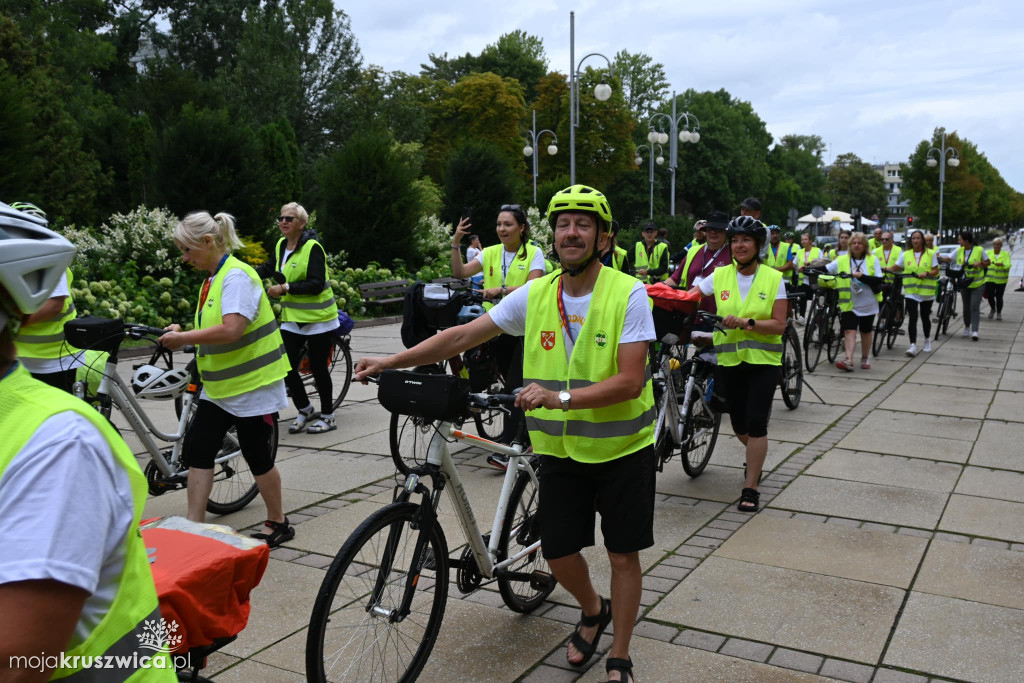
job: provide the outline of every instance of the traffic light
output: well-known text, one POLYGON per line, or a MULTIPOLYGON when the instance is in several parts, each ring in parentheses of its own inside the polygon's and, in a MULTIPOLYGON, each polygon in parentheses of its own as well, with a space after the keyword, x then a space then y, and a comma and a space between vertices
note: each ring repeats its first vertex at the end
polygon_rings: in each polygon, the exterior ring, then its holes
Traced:
POLYGON ((907 221, 907 223, 908 227, 913 225, 913 222, 914 220, 912 216, 908 216, 907 221))

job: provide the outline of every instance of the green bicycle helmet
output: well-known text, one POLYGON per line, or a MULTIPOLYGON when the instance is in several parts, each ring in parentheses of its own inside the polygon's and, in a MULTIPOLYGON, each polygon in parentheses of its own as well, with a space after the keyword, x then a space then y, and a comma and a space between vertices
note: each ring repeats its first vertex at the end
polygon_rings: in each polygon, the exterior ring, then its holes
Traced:
POLYGON ((47 217, 45 212, 37 206, 28 202, 13 202, 8 205, 13 209, 46 220, 47 217))
POLYGON ((547 212, 547 217, 550 222, 553 216, 561 212, 570 211, 596 213, 610 225, 613 219, 608 202, 603 194, 595 189, 584 185, 573 185, 558 192, 551 198, 547 212))

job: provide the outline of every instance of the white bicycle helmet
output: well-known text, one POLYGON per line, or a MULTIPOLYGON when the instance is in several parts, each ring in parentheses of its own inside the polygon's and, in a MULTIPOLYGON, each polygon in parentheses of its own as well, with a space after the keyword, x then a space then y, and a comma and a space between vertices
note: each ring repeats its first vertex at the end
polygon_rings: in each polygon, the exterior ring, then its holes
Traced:
POLYGON ((68 240, 48 229, 45 218, 15 208, 0 201, 0 292, 0 331, 8 327, 14 335, 20 327, 21 318, 38 310, 46 301, 74 258, 75 248, 68 240))
POLYGON ((132 387, 137 397, 145 399, 160 400, 168 400, 177 398, 184 394, 190 381, 189 372, 183 368, 165 369, 147 364, 136 368, 132 378, 132 387))

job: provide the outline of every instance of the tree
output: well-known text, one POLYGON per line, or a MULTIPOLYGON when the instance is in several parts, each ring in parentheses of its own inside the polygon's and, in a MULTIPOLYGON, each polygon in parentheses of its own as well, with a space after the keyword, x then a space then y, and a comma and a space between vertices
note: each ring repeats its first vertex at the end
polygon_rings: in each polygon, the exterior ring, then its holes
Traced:
POLYGON ((373 65, 361 71, 359 83, 352 95, 350 113, 354 128, 358 130, 376 130, 390 132, 399 142, 425 142, 430 132, 428 107, 443 89, 443 83, 420 76, 411 76, 400 71, 386 72, 379 67, 373 65))
POLYGON ((762 219, 768 224, 785 225, 789 208, 795 208, 802 214, 808 212, 813 206, 827 203, 822 155, 826 146, 819 135, 786 135, 769 152, 767 160, 770 176, 768 189, 764 197, 762 219))
POLYGON ((468 140, 449 159, 445 166, 443 177, 444 203, 442 220, 453 223, 458 222, 464 207, 472 207, 473 224, 483 243, 492 244, 498 241, 496 234, 492 228, 496 223, 499 207, 505 204, 515 203, 526 204, 519 198, 524 194, 522 184, 502 151, 492 144, 468 140))
MULTIPOLYGON (((210 80, 215 78, 219 70, 233 67, 250 17, 252 12, 259 12, 261 0, 206 0, 199 2, 188 0, 152 0, 150 4, 154 5, 165 17, 170 26, 170 32, 155 34, 155 46, 176 64, 197 74, 200 78, 210 80)), ((281 35, 281 44, 286 43, 281 35)))
POLYGON ((623 50, 617 53, 613 61, 614 73, 621 83, 625 105, 639 125, 641 132, 646 136, 647 128, 647 121, 659 105, 669 97, 669 84, 662 64, 654 61, 651 57, 642 53, 633 54, 623 50))
POLYGON ((877 213, 881 217, 887 213, 887 193, 883 177, 867 163, 861 160, 856 154, 849 153, 838 156, 830 169, 826 185, 826 191, 831 207, 838 210, 847 211, 857 207, 863 215, 869 216, 877 213))
POLYGON ((321 163, 318 173, 321 215, 320 222, 322 240, 328 252, 347 251, 351 262, 362 265, 372 260, 389 264, 400 257, 410 263, 421 263, 423 255, 415 253, 414 230, 423 214, 424 204, 423 185, 417 182, 419 171, 414 157, 388 135, 373 131, 353 135, 344 147, 327 156, 321 163))
POLYGON ((478 57, 466 52, 464 56, 449 58, 446 52, 440 56, 432 53, 428 57, 430 64, 421 64, 421 75, 453 85, 469 74, 490 72, 502 77, 518 79, 528 101, 535 98, 537 83, 546 74, 548 62, 541 38, 517 30, 499 37, 496 43, 487 45, 478 57))

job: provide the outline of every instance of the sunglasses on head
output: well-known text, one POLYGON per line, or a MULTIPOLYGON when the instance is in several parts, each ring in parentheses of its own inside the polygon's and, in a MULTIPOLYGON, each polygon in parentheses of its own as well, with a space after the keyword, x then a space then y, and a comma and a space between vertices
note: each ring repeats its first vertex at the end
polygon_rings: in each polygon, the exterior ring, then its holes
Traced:
POLYGON ((521 211, 521 206, 517 204, 505 204, 500 207, 500 211, 521 211))
POLYGON ((277 219, 278 222, 284 222, 289 223, 295 220, 296 217, 292 216, 278 216, 277 219))

